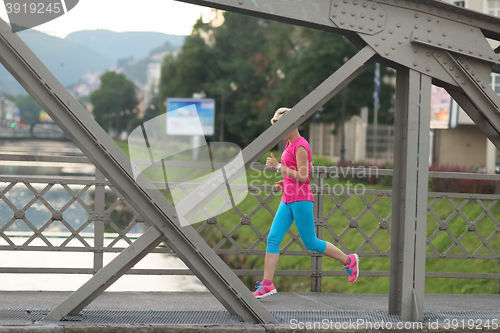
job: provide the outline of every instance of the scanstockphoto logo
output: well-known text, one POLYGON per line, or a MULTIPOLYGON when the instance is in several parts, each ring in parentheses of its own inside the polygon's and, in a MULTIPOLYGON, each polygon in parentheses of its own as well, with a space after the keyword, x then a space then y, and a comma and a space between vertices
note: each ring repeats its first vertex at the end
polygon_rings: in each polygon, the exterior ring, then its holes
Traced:
POLYGON ((4 0, 4 4, 14 33, 38 26, 53 20, 65 14, 74 8, 78 4, 79 0, 38 0, 34 1, 24 0, 4 0))
POLYGON ((192 224, 213 218, 231 209, 241 202, 248 194, 248 188, 244 162, 241 150, 237 145, 225 142, 206 142, 203 129, 205 122, 194 104, 167 112, 148 121, 131 132, 128 139, 129 153, 134 177, 140 186, 150 186, 161 191, 173 203, 181 226, 192 224), (148 179, 147 185, 140 180, 144 177, 148 179))

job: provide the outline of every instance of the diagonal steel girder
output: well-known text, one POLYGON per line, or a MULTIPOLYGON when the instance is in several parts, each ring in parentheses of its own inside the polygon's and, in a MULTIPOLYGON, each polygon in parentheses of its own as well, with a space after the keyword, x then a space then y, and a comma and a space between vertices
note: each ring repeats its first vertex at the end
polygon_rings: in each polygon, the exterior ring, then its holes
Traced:
POLYGON ((474 67, 467 59, 462 56, 454 56, 448 52, 437 51, 434 56, 435 58, 450 75, 460 87, 463 93, 458 92, 451 89, 446 89, 450 94, 458 103, 496 147, 500 150, 500 98, 489 85, 489 77, 485 78, 474 67))
MULTIPOLYGON (((165 241, 230 312, 239 316, 244 320, 263 323, 275 322, 269 313, 253 296, 232 272, 190 226, 181 228, 174 209, 158 191, 145 190, 151 187, 149 181, 143 177, 134 182, 130 168, 130 161, 109 137, 18 37, 13 33, 3 20, 0 24, 0 60, 4 65, 96 166, 126 198, 151 227, 146 233, 47 316, 44 320, 59 320, 69 313, 77 312, 89 303, 131 267, 161 242, 165 241)), ((290 116, 272 131, 267 131, 242 153, 252 161, 285 136, 290 128, 296 127, 345 86, 368 66, 375 52, 367 46, 296 106, 290 116)))
MULTIPOLYGON (((369 66, 371 59, 375 53, 371 48, 367 47, 361 51, 300 102, 290 113, 294 116, 289 116, 273 126, 273 130, 267 130, 249 146, 243 150, 244 156, 251 159, 255 154, 259 155, 268 150, 286 135, 290 129, 297 126, 313 113, 322 105, 331 98, 369 66)), ((50 321, 57 321, 69 314, 77 313, 97 297, 110 285, 137 263, 150 251, 146 247, 152 249, 163 240, 155 227, 151 227, 147 232, 136 240, 128 249, 123 252, 57 307, 44 319, 50 321)), ((209 181, 206 187, 200 186, 195 192, 205 193, 202 197, 206 197, 208 191, 215 191, 214 183, 209 181)), ((238 173, 231 173, 228 178, 237 177, 238 173)), ((179 257, 184 260, 183 253, 178 253, 179 257)), ((205 201, 199 201, 197 205, 203 205, 205 201)), ((226 186, 222 182, 220 186, 226 186)), ((193 205, 187 205, 188 209, 193 205)), ((176 208, 179 212, 178 204, 176 208)))
MULTIPOLYGON (((151 227, 141 240, 145 242, 145 246, 134 244, 121 253, 121 257, 130 262, 142 258, 151 248, 147 244, 158 245, 164 236, 168 245, 184 262, 190 269, 231 313, 239 316, 243 321, 259 323, 272 323, 276 320, 252 294, 232 271, 196 232, 191 226, 181 228, 175 210, 158 190, 147 190, 154 188, 147 178, 141 176, 135 181, 132 173, 130 160, 78 102, 11 29, 4 21, 0 19, 0 61, 92 162, 119 191, 151 227)), ((95 280, 96 284, 89 289, 98 290, 103 286, 95 280)))
POLYGON ((482 114, 482 112, 478 108, 465 93, 457 91, 453 89, 447 89, 448 92, 452 97, 461 107, 469 116, 475 123, 475 124, 481 128, 483 132, 496 147, 500 150, 500 135, 496 129, 492 126, 482 114))

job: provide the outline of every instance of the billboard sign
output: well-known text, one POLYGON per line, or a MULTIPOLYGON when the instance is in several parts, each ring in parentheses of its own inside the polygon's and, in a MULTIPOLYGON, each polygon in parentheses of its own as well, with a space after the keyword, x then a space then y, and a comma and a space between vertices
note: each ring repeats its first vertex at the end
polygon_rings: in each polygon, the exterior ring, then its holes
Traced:
POLYGON ((431 118, 430 129, 445 129, 449 128, 450 121, 451 103, 452 100, 451 97, 444 88, 439 87, 432 85, 431 92, 431 118))
POLYGON ((214 134, 215 101, 211 99, 171 98, 168 98, 166 102, 167 112, 166 122, 167 122, 166 130, 168 135, 209 136, 214 134))

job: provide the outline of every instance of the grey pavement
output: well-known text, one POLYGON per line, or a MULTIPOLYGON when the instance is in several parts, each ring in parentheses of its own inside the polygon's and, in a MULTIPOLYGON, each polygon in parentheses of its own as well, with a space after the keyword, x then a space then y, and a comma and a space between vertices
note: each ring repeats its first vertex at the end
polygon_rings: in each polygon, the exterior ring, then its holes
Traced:
MULTIPOLYGON (((211 293, 207 292, 105 292, 86 308, 91 309, 121 309, 144 310, 221 310, 225 309, 211 293)), ((288 292, 279 294, 260 300, 268 310, 377 310, 388 311, 388 294, 342 294, 320 293, 298 293, 288 292)), ((500 310, 500 295, 493 294, 489 295, 480 295, 470 294, 466 295, 428 294, 425 298, 425 311, 440 311, 444 310, 459 311, 500 310)), ((0 309, 51 309, 60 304, 72 292, 50 291, 0 291, 0 309)))
MULTIPOLYGON (((345 323, 363 318, 372 322, 383 320, 394 323, 401 322, 400 316, 387 316, 388 295, 309 293, 281 293, 260 300, 279 322, 275 325, 262 325, 239 322, 238 318, 230 315, 210 292, 106 292, 101 295, 77 316, 70 316, 68 320, 55 323, 40 322, 47 310, 58 306, 72 292, 44 291, 0 291, 0 333, 57 332, 65 333, 94 332, 98 333, 119 332, 138 332, 151 333, 174 332, 298 332, 327 332, 333 328, 323 329, 302 330, 291 325, 291 318, 317 323, 327 318, 336 323, 345 323), (191 318, 173 322, 165 318, 191 318), (142 316, 142 321, 133 320, 142 316)), ((493 317, 500 324, 500 295, 426 295, 425 302, 426 319, 423 327, 391 331, 439 333, 460 331, 445 328, 442 324, 445 318, 468 318, 472 317, 483 322, 493 317), (436 323, 439 319, 440 326, 431 327, 430 323, 436 323)), ((338 332, 387 332, 387 329, 374 329, 366 327, 347 327, 334 330, 338 332)), ((491 333, 499 330, 489 329, 491 333)))

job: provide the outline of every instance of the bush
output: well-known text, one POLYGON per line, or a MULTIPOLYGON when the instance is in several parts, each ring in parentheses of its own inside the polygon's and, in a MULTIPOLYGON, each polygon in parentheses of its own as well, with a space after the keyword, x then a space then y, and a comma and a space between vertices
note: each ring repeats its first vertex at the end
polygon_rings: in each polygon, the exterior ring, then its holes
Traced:
MULTIPOLYGON (((429 178, 429 190, 435 192, 469 193, 486 194, 491 194, 500 193, 500 189, 499 182, 494 180, 463 179, 441 178, 429 178)), ((431 166, 428 171, 447 172, 468 173, 472 173, 473 169, 455 165, 450 166, 431 166)))
POLYGON ((384 169, 390 169, 392 165, 382 165, 372 164, 361 162, 356 163, 349 161, 344 160, 339 162, 337 166, 343 170, 339 170, 339 179, 352 179, 354 174, 348 171, 354 168, 360 168, 366 172, 362 172, 354 173, 355 177, 359 183, 373 184, 380 184, 386 186, 392 186, 392 176, 379 176, 377 170, 384 169))
POLYGON ((335 165, 333 161, 328 157, 313 155, 312 158, 312 162, 313 166, 327 166, 327 167, 335 165))

